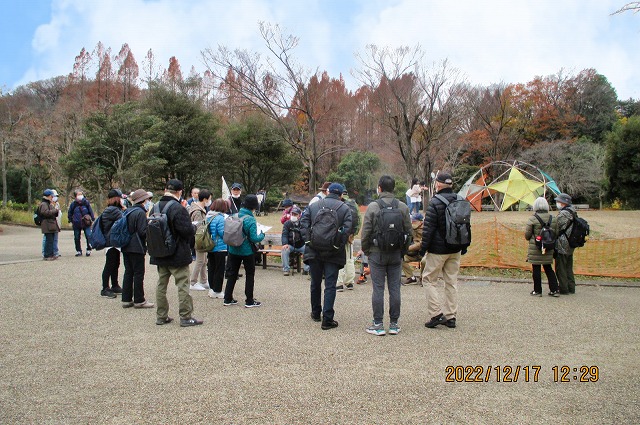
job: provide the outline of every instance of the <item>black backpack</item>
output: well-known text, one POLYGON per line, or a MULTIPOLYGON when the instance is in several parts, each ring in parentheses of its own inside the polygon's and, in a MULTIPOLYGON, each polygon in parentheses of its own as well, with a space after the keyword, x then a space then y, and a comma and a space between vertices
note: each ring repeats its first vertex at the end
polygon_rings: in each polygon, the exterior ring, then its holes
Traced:
POLYGON ((153 212, 147 219, 147 229, 146 236, 147 248, 150 256, 161 258, 171 256, 175 253, 177 245, 174 237, 168 222, 167 212, 170 206, 178 202, 174 200, 169 200, 161 211, 158 203, 154 205, 153 212))
POLYGON ((330 253, 339 251, 344 245, 338 225, 338 220, 337 211, 331 208, 325 206, 325 199, 320 201, 320 208, 313 219, 310 229, 310 246, 317 251, 330 253))
POLYGON ((381 199, 374 201, 379 205, 379 210, 375 216, 376 229, 373 238, 373 244, 382 251, 392 251, 403 250, 405 246, 405 235, 403 227, 404 220, 402 213, 398 207, 399 203, 398 199, 393 199, 390 205, 386 205, 381 199))
POLYGON ((547 223, 544 222, 537 213, 534 215, 540 223, 542 227, 538 235, 535 236, 535 244, 541 251, 544 255, 546 251, 555 249, 556 241, 556 236, 555 232, 551 229, 552 220, 552 216, 550 215, 547 223))
POLYGON ((450 202, 443 196, 438 194, 434 196, 445 204, 445 233, 444 238, 446 246, 450 248, 463 249, 467 248, 471 243, 471 227, 470 223, 471 215, 471 207, 470 202, 458 195, 456 199, 450 202))
POLYGON ((42 223, 42 217, 40 214, 40 206, 37 206, 34 210, 33 218, 34 222, 35 225, 40 226, 42 223))
POLYGON ((573 211, 569 210, 573 215, 571 233, 567 235, 566 232, 568 228, 563 232, 567 238, 569 246, 572 248, 583 247, 588 238, 590 230, 588 222, 582 218, 578 217, 577 213, 573 211))

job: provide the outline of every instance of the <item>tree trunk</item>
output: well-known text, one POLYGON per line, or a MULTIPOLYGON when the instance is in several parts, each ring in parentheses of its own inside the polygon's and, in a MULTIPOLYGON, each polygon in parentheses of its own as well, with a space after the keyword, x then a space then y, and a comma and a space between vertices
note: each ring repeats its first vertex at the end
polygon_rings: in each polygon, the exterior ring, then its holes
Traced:
POLYGON ((3 206, 7 204, 8 199, 7 184, 7 174, 6 147, 6 143, 3 138, 1 149, 2 156, 1 161, 2 171, 1 169, 2 174, 3 196, 2 201, 3 199, 3 206))

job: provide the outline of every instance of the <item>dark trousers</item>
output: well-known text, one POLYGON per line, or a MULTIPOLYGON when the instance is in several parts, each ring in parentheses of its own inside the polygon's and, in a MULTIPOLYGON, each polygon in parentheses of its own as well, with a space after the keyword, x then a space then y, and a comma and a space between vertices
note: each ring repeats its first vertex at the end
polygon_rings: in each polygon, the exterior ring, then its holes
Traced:
POLYGON ((53 257, 54 255, 54 239, 55 233, 45 233, 44 235, 45 239, 44 250, 44 257, 46 258, 53 257))
POLYGON ((340 268, 337 264, 325 262, 319 259, 313 259, 308 262, 310 267, 309 271, 311 279, 310 289, 311 309, 312 314, 317 317, 322 312, 323 320, 328 321, 333 320, 334 316, 334 305, 336 294, 336 284, 340 268), (321 301, 322 283, 323 274, 325 283, 324 296, 324 306, 321 301))
POLYGON ((227 252, 223 251, 218 252, 207 252, 208 261, 207 265, 208 269, 208 281, 211 289, 215 292, 222 292, 226 264, 227 252))
POLYGON ((77 252, 81 252, 82 251, 81 244, 81 237, 83 230, 85 235, 87 250, 91 250, 93 248, 90 246, 89 239, 90 235, 91 237, 91 228, 87 228, 81 229, 73 227, 74 232, 74 236, 75 248, 77 252))
POLYGON ((560 254, 556 254, 555 266, 555 270, 559 284, 559 291, 564 294, 569 293, 575 293, 575 279, 573 271, 573 254, 569 255, 560 254))
POLYGON ((102 283, 103 289, 109 288, 109 281, 111 281, 111 287, 115 288, 119 286, 118 281, 118 274, 120 263, 120 251, 115 248, 108 248, 106 255, 105 265, 104 266, 102 276, 102 283))
POLYGON ((133 297, 134 303, 142 303, 145 301, 144 290, 145 260, 145 255, 143 254, 131 253, 123 252, 124 263, 125 269, 123 278, 122 295, 122 302, 131 302, 133 297))
POLYGON ((532 266, 532 270, 534 285, 534 291, 540 293, 542 292, 541 277, 541 267, 543 267, 548 280, 549 289, 552 293, 558 290, 558 286, 556 276, 552 267, 551 264, 538 265, 534 264, 532 266))
POLYGON ((246 299, 245 304, 251 304, 254 300, 254 288, 255 266, 255 258, 253 254, 246 256, 240 256, 229 253, 227 261, 227 282, 225 287, 224 300, 226 302, 233 300, 233 293, 241 264, 244 264, 245 274, 245 295, 246 299))

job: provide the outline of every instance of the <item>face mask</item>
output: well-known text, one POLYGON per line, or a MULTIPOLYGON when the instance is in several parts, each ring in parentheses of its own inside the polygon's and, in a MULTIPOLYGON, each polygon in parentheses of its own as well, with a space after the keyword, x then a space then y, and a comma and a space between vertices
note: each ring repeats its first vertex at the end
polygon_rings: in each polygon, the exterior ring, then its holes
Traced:
POLYGON ((206 202, 205 205, 207 208, 212 204, 212 201, 210 200, 206 202))
POLYGON ((562 205, 560 203, 556 203, 556 207, 559 211, 560 210, 562 209, 562 205))
POLYGON ((76 198, 77 201, 80 202, 84 199, 84 196, 82 195, 78 195, 76 198))
POLYGON ((290 219, 292 223, 293 222, 294 223, 298 221, 300 219, 296 216, 292 216, 290 219))
POLYGON ((150 209, 151 205, 151 201, 146 201, 144 205, 145 209, 146 210, 148 211, 150 209))
POLYGON ((56 196, 55 196, 52 198, 53 202, 57 202, 58 201, 58 197, 56 196))
POLYGON ((235 194, 230 195, 233 196, 231 197, 237 199, 241 196, 239 194, 235 195, 235 194))

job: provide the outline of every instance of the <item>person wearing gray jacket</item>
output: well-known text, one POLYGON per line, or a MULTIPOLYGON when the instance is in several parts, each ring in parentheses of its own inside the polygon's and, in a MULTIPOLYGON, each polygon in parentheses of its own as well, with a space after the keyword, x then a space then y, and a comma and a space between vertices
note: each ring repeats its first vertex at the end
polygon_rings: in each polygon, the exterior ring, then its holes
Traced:
POLYGON ((564 295, 569 294, 575 294, 575 280, 573 270, 573 255, 574 249, 569 244, 568 238, 573 228, 573 223, 577 215, 572 203, 571 197, 567 193, 562 193, 555 198, 558 213, 557 217, 558 233, 555 260, 555 271, 558 282, 559 290, 560 294, 564 295))

